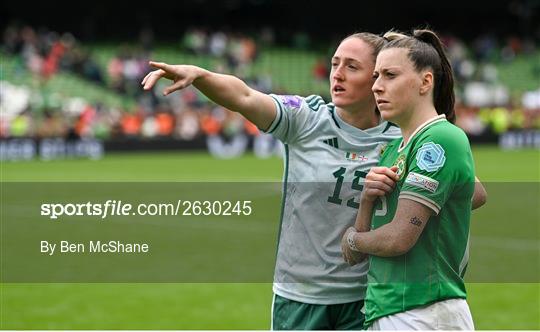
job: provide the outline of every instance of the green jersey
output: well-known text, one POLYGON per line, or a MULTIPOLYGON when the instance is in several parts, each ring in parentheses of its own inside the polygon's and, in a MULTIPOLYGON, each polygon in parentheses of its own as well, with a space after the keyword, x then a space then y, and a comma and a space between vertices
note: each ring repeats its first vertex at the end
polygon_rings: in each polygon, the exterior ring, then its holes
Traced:
POLYGON ((386 167, 397 166, 400 178, 394 191, 375 203, 371 227, 376 229, 392 221, 395 214, 399 199, 408 199, 416 201, 432 209, 434 213, 429 219, 417 242, 410 251, 403 255, 394 257, 383 257, 371 256, 366 299, 366 326, 378 318, 450 298, 466 298, 463 276, 468 259, 468 240, 470 221, 471 201, 474 190, 474 164, 468 139, 462 130, 445 120, 444 115, 440 115, 423 124, 411 136, 408 143, 403 146, 403 139, 398 139, 390 143, 384 152, 379 164, 386 167))
POLYGON ((364 299, 367 283, 368 261, 350 267, 342 258, 340 245, 342 236, 346 229, 354 224, 359 206, 359 199, 364 179, 371 167, 376 166, 380 158, 382 148, 401 134, 398 128, 386 122, 365 130, 361 130, 348 124, 339 117, 333 104, 324 102, 320 96, 307 97, 272 95, 276 104, 277 116, 267 131, 285 144, 285 169, 282 213, 273 288, 274 293, 287 299, 304 303, 328 305, 354 302, 364 299))

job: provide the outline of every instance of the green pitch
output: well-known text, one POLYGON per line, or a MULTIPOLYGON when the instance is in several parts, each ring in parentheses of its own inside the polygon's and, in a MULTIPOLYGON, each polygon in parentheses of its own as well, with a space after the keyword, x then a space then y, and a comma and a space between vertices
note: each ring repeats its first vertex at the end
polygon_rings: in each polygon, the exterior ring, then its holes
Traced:
MULTIPOLYGON (((271 283, 209 283, 74 284, 20 284, 0 283, 0 328, 5 329, 270 329, 271 283)), ((539 231, 540 209, 538 204, 540 184, 540 156, 537 150, 528 150, 503 152, 495 148, 473 148, 479 177, 487 187, 489 196, 488 203, 483 209, 473 212, 471 260, 468 273, 471 279, 468 285, 469 301, 477 329, 540 329, 539 248, 539 231)), ((281 181, 283 161, 277 158, 259 159, 251 156, 230 160, 216 160, 203 153, 180 153, 115 154, 98 161, 79 160, 19 162, 2 162, 0 173, 1 181, 74 181, 146 181, 150 182, 197 181, 281 181)), ((278 219, 273 226, 278 227, 278 219)))

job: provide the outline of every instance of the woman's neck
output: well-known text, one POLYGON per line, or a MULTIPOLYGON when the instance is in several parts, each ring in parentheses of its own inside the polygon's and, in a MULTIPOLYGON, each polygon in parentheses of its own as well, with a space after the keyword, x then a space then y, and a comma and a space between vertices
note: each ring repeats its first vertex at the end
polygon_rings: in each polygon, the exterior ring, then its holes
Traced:
POLYGON ((411 116, 402 120, 397 123, 401 130, 403 138, 403 145, 406 145, 415 131, 422 125, 431 119, 438 116, 436 109, 432 106, 421 109, 418 108, 410 112, 411 116))
POLYGON ((350 125, 363 130, 367 129, 372 128, 378 125, 380 121, 379 115, 374 111, 375 107, 371 106, 370 108, 354 111, 348 111, 344 109, 337 107, 336 110, 340 118, 345 122, 350 125))

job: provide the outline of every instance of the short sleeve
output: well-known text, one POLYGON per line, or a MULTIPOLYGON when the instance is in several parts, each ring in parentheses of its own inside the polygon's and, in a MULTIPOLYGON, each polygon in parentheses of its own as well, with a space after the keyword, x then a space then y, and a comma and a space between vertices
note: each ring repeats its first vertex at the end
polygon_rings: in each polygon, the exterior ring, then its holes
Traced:
POLYGON ((437 214, 456 190, 474 181, 474 171, 469 143, 465 135, 453 130, 446 132, 439 130, 420 139, 415 143, 414 151, 408 161, 408 169, 405 173, 405 178, 400 193, 400 198, 407 198, 418 202, 430 208, 437 214))
POLYGON ((299 96, 289 95, 276 95, 272 94, 270 95, 274 100, 277 112, 276 118, 265 132, 272 135, 284 143, 294 143, 301 137, 302 133, 306 132, 311 126, 314 119, 314 114, 315 112, 310 105, 320 99, 321 106, 324 102, 320 96, 312 96, 305 98, 299 96))

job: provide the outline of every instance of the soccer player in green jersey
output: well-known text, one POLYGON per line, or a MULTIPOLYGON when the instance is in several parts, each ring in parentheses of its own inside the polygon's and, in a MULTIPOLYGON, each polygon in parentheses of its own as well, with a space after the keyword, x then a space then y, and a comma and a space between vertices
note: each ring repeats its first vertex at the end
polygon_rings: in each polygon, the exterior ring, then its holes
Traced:
POLYGON ((150 62, 157 70, 148 74, 142 82, 146 90, 151 89, 160 78, 172 79, 174 83, 165 89, 165 94, 193 85, 216 103, 241 114, 264 131, 269 133, 285 144, 285 164, 282 214, 273 287, 272 329, 320 330, 325 329, 361 329, 365 318, 361 312, 367 284, 367 259, 351 267, 341 257, 340 241, 344 231, 354 223, 359 205, 357 196, 362 189, 363 179, 372 167, 377 165, 383 148, 387 143, 401 136, 398 128, 379 118, 372 88, 376 55, 385 42, 382 37, 369 33, 358 33, 345 38, 338 46, 332 58, 330 80, 332 103, 327 103, 319 96, 300 97, 296 96, 268 95, 252 89, 236 77, 211 72, 195 66, 150 62))
POLYGON ((390 39, 378 55, 374 72, 375 81, 373 90, 382 118, 401 127, 403 137, 390 143, 386 148, 377 167, 372 169, 367 177, 361 199, 361 205, 355 226, 347 231, 342 240, 344 258, 353 265, 364 254, 368 254, 370 259, 365 313, 366 325, 375 330, 407 330, 411 329, 432 330, 475 329, 466 300, 466 293, 463 278, 468 258, 468 241, 471 206, 475 180, 474 165, 470 145, 464 132, 453 124, 455 118, 452 70, 437 34, 429 30, 415 30, 412 37, 390 32, 384 35, 390 39), (370 231, 357 232, 368 227, 370 231))

